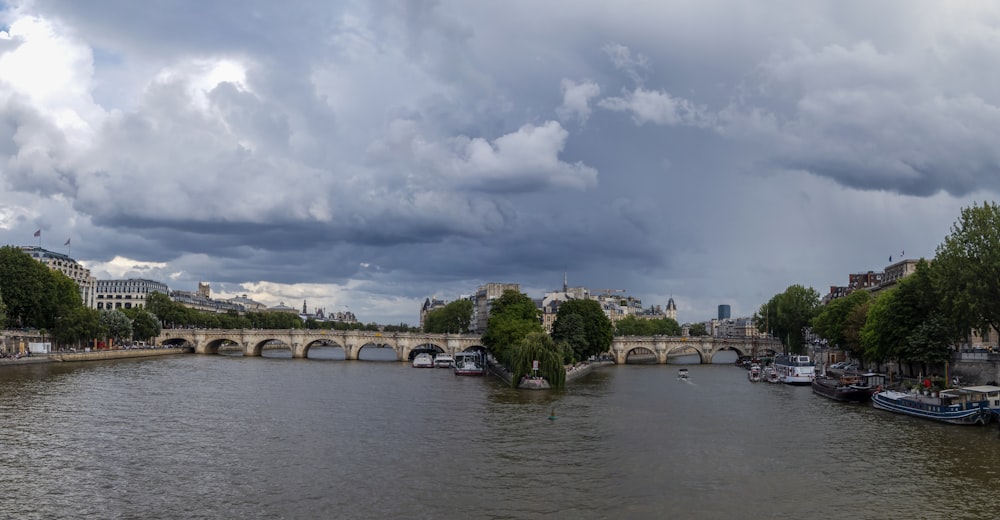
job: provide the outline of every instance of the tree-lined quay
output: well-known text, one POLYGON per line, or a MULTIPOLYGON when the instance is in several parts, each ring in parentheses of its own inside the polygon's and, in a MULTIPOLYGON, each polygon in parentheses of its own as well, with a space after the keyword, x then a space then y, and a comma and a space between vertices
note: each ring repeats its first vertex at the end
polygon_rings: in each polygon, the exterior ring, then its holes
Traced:
POLYGON ((964 345, 985 344, 996 347, 1000 326, 1000 206, 987 202, 964 209, 943 243, 938 246, 934 260, 919 259, 913 274, 899 280, 890 288, 876 292, 861 289, 821 306, 815 290, 794 284, 761 306, 754 319, 758 329, 769 331, 784 342, 791 351, 800 352, 808 334, 832 348, 841 350, 849 357, 874 366, 887 366, 902 374, 945 374, 950 355, 964 345))

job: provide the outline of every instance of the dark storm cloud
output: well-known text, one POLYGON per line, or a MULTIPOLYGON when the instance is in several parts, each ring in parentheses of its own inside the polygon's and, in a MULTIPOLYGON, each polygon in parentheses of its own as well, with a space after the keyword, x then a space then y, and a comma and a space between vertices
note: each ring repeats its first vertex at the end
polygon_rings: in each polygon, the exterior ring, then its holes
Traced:
POLYGON ((414 321, 416 301, 433 294, 451 299, 488 281, 514 281, 533 288, 558 288, 566 271, 577 284, 630 289, 651 305, 676 295, 689 319, 704 318, 723 299, 745 314, 790 283, 834 285, 842 272, 871 269, 888 254, 845 256, 844 249, 878 248, 877 235, 907 236, 901 218, 935 229, 969 198, 997 191, 998 73, 983 65, 997 59, 995 14, 986 6, 899 2, 739 5, 723 2, 606 5, 586 2, 477 4, 461 2, 160 2, 38 0, 13 4, 1 13, 0 56, 0 175, 8 192, 0 200, 0 228, 21 237, 44 225, 47 233, 74 235, 74 255, 108 271, 154 274, 183 289, 202 279, 291 301, 323 294, 387 306, 385 322, 414 321), (872 244, 860 244, 844 229, 864 225, 857 207, 870 212, 872 244))

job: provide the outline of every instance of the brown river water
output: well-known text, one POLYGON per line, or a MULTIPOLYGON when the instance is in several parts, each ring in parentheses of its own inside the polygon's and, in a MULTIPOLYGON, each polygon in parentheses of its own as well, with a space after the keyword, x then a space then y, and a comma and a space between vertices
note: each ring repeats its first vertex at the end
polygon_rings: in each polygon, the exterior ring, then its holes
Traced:
POLYGON ((344 361, 339 350, 319 348, 301 361, 279 351, 260 358, 188 355, 132 360, 5 367, 0 373, 0 518, 165 518, 360 518, 435 519, 804 518, 1000 518, 1000 440, 997 426, 967 427, 938 424, 814 396, 809 388, 747 382, 746 371, 729 365, 689 365, 690 379, 679 380, 675 365, 633 365, 600 367, 561 391, 513 390, 494 378, 456 377, 448 369, 415 369, 374 348, 363 349, 361 361, 344 361))

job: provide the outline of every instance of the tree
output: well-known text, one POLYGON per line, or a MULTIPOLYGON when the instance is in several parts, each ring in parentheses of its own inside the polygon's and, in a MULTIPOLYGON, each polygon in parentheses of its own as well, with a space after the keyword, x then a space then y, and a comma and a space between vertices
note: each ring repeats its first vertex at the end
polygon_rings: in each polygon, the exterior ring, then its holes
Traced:
POLYGON ((754 317, 755 323, 761 332, 766 332, 780 339, 789 352, 797 353, 802 351, 805 328, 809 326, 819 304, 819 294, 813 289, 796 284, 790 286, 782 293, 776 295, 766 304, 761 307, 761 311, 754 317))
POLYGON ((864 323, 858 324, 855 309, 863 306, 867 309, 866 305, 871 298, 870 292, 863 290, 853 292, 845 297, 835 299, 821 308, 811 322, 811 328, 814 333, 827 340, 829 345, 848 351, 852 357, 862 357, 863 353, 857 340, 860 327, 864 323), (856 341, 848 341, 849 337, 856 341))
POLYGON ((953 224, 951 233, 937 249, 933 265, 933 277, 940 294, 944 315, 947 319, 946 325, 958 334, 964 335, 973 330, 984 332, 990 329, 1000 330, 1000 206, 986 201, 982 206, 974 205, 962 210, 959 220, 953 224))
POLYGON ((853 357, 865 359, 865 350, 861 338, 861 331, 866 323, 873 299, 869 296, 864 303, 853 308, 844 319, 843 326, 843 344, 840 346, 853 357))
POLYGON ((563 347, 568 355, 569 359, 564 359, 564 362, 572 363, 580 359, 578 354, 586 349, 587 339, 584 321, 580 315, 576 314, 570 314, 556 320, 552 326, 551 338, 558 344, 563 347))
POLYGON ((681 331, 679 324, 673 318, 647 319, 639 319, 632 315, 629 315, 615 323, 615 335, 622 336, 652 336, 656 335, 673 336, 681 336, 681 331))
POLYGON ((881 295, 872 303, 866 322, 861 331, 861 340, 867 359, 879 362, 894 360, 905 363, 920 363, 926 366, 940 364, 947 359, 954 332, 947 324, 947 319, 941 306, 941 299, 933 281, 927 261, 919 260, 914 274, 899 281, 896 287, 881 295))
POLYGON ((528 296, 518 291, 508 290, 495 300, 492 305, 486 331, 482 337, 483 345, 493 352, 500 362, 507 365, 513 347, 530 334, 534 332, 544 332, 541 325, 537 308, 528 296))
POLYGON ((13 326, 38 328, 50 326, 56 315, 51 312, 52 306, 46 299, 53 294, 52 284, 55 279, 50 273, 50 269, 17 247, 4 245, 0 250, 0 294, 3 294, 8 310, 8 315, 13 326))
POLYGON ((119 344, 132 337, 132 322, 121 310, 104 310, 100 311, 100 322, 107 335, 115 344, 119 344))
POLYGON ((691 336, 705 336, 708 334, 707 329, 705 323, 701 322, 699 323, 695 323, 690 325, 688 329, 688 334, 691 336))
POLYGON ((161 326, 159 321, 156 316, 147 310, 139 307, 135 307, 122 311, 132 320, 132 335, 133 339, 149 342, 161 333, 161 326))
POLYGON ((425 317, 424 324, 424 332, 433 333, 460 333, 468 331, 469 325, 471 324, 473 305, 471 301, 466 299, 452 301, 443 307, 429 311, 425 317))
POLYGON ((536 331, 528 334, 509 350, 508 359, 505 365, 511 374, 511 386, 517 386, 523 376, 531 374, 534 361, 539 363, 538 375, 546 379, 552 388, 560 388, 564 386, 566 374, 562 354, 551 337, 543 331, 536 331))
MULTIPOLYGON (((609 350, 613 339, 613 326, 601 307, 600 303, 595 300, 585 299, 569 300, 560 304, 556 319, 553 325, 553 335, 557 329, 561 330, 564 327, 559 324, 560 320, 565 319, 572 315, 578 315, 581 319, 585 343, 571 345, 578 359, 586 359, 590 356, 604 353, 609 350)), ((558 336, 553 336, 556 341, 564 339, 558 336)))
POLYGON ((53 335, 57 344, 81 347, 97 338, 104 337, 105 331, 101 324, 99 310, 80 306, 69 310, 58 319, 53 335))
POLYGON ((8 321, 7 308, 3 301, 2 297, 0 297, 0 329, 6 328, 8 321))

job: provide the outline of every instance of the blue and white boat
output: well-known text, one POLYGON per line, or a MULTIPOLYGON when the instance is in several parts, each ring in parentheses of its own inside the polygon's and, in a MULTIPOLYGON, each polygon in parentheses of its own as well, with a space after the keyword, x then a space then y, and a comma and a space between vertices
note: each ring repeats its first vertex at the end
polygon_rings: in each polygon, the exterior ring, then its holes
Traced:
POLYGON ((922 393, 887 390, 875 392, 872 396, 873 406, 879 409, 952 424, 965 425, 987 424, 1000 410, 1000 387, 969 387, 943 390, 939 392, 922 393), (996 405, 996 411, 992 405, 996 405))

